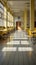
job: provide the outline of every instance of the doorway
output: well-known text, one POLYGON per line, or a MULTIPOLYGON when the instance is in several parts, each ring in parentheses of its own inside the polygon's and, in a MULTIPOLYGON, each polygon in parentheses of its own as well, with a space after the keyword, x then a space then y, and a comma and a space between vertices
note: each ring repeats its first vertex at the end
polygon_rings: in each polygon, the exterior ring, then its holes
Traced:
POLYGON ((21 21, 17 21, 16 24, 16 30, 20 30, 21 28, 21 21))

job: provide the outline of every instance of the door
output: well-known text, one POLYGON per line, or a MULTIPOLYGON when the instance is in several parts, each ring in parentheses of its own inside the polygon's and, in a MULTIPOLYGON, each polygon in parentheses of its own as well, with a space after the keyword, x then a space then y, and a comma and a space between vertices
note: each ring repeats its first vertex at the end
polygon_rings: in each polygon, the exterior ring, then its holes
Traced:
POLYGON ((21 23, 22 22, 18 21, 16 23, 16 30, 20 29, 21 27, 21 23))

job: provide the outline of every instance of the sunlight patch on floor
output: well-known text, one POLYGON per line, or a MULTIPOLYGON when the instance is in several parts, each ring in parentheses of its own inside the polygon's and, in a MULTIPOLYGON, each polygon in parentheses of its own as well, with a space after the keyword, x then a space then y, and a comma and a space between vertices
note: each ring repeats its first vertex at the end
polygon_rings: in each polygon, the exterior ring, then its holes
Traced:
POLYGON ((19 46, 18 51, 33 51, 32 47, 20 47, 19 46))
POLYGON ((23 44, 28 45, 30 43, 27 41, 21 41, 22 46, 23 44))
POLYGON ((20 44, 20 41, 10 41, 12 42, 8 42, 7 44, 11 45, 15 45, 18 44, 16 45, 20 44))
POLYGON ((18 49, 15 47, 5 47, 1 50, 4 51, 16 51, 18 49))
POLYGON ((18 47, 18 50, 17 49, 17 47, 4 47, 2 50, 2 51, 33 51, 32 47, 18 47))
POLYGON ((22 44, 27 45, 31 44, 27 41, 22 41, 18 40, 20 41, 15 41, 7 42, 8 45, 17 45, 21 44, 24 45, 22 44), (21 42, 21 43, 20 44, 20 42, 21 42))

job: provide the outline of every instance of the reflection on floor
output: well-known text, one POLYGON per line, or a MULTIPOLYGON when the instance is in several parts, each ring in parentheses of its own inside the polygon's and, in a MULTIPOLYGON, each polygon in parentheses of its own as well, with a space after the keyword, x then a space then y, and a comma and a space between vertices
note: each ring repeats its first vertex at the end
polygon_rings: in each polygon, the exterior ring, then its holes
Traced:
POLYGON ((8 36, 10 37, 6 37, 8 38, 4 40, 0 40, 0 65, 36 65, 36 43, 34 46, 33 43, 32 44, 31 40, 29 40, 27 33, 24 31, 17 31, 14 33, 12 33, 8 36))

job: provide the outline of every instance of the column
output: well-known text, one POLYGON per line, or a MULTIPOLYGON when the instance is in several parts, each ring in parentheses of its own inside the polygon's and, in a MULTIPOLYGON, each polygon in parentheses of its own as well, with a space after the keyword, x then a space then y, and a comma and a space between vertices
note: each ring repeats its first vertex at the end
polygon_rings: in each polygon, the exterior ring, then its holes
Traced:
POLYGON ((24 11, 24 29, 26 32, 27 26, 27 8, 25 8, 24 11))
POLYGON ((29 33, 31 37, 32 34, 33 29, 34 31, 34 0, 30 0, 30 32, 29 33))

